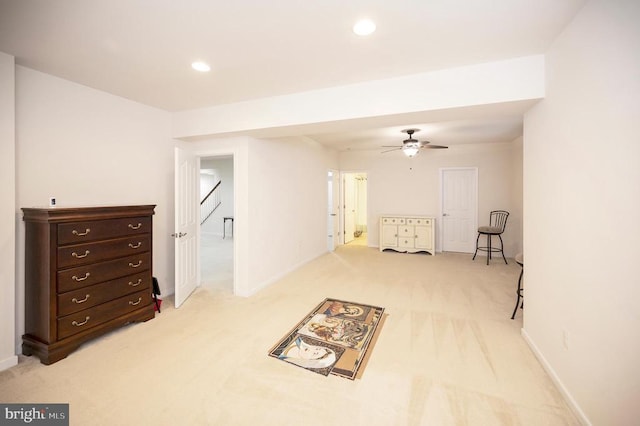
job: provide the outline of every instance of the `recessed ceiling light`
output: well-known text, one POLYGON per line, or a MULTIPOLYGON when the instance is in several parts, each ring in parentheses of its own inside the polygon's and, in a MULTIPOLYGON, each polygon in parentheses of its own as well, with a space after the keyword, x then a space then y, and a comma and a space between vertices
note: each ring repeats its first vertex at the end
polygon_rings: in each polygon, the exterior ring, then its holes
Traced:
POLYGON ((363 36, 369 35, 376 30, 376 26, 374 22, 368 19, 362 19, 355 24, 353 28, 353 32, 358 35, 363 36))
POLYGON ((191 66, 194 69, 201 72, 207 72, 211 69, 209 65, 203 62, 193 62, 191 66))

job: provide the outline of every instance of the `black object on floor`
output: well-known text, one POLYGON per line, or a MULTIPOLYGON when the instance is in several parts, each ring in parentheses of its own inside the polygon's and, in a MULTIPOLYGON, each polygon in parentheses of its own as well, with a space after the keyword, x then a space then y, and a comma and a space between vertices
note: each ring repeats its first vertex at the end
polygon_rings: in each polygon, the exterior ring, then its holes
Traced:
POLYGON ((152 277, 153 295, 154 300, 157 311, 160 313, 160 305, 157 296, 161 294, 158 282, 156 277, 152 277))

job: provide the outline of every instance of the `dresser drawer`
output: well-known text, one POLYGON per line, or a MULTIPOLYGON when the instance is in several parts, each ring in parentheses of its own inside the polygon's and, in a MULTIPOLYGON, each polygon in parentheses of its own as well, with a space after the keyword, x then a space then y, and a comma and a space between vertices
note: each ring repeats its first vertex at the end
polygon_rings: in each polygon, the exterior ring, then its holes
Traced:
POLYGON ((411 237, 406 237, 398 238, 398 247, 403 248, 414 248, 415 246, 415 239, 412 235, 411 237))
POLYGON ((431 225, 431 219, 427 218, 410 218, 412 219, 407 219, 407 222, 414 225, 424 226, 428 226, 431 225))
POLYGON ((381 222, 385 225, 404 225, 405 223, 405 218, 387 217, 383 217, 381 222))
POLYGON ((103 262, 62 270, 57 272, 57 292, 61 293, 74 290, 117 278, 130 275, 150 269, 151 265, 151 257, 149 252, 138 254, 103 262))
POLYGON ((66 223, 57 224, 58 236, 58 244, 62 245, 67 244, 74 244, 97 240, 106 239, 138 234, 151 233, 152 223, 150 217, 136 217, 132 218, 124 218, 66 223))
POLYGON ((57 296, 58 310, 58 315, 63 316, 95 306, 125 295, 146 289, 151 292, 151 275, 149 271, 145 271, 137 274, 97 284, 73 291, 60 294, 57 296))
POLYGON ((58 268, 63 268, 91 263, 125 256, 138 253, 150 251, 150 244, 151 240, 149 234, 141 234, 127 237, 97 242, 67 246, 62 246, 57 249, 57 260, 58 268))
POLYGON ((137 310, 152 303, 151 292, 147 290, 143 290, 82 311, 62 317, 57 320, 58 333, 58 339, 63 339, 96 326, 125 314, 137 310))
POLYGON ((403 225, 398 227, 398 237, 411 237, 411 238, 415 237, 415 231, 413 226, 412 226, 403 225))

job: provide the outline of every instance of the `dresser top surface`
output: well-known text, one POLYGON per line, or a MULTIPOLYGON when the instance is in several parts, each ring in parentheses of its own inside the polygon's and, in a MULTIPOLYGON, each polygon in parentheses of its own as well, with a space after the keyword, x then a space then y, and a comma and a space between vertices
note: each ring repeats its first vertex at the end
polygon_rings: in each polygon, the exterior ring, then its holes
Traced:
POLYGON ((418 214, 414 215, 402 214, 381 214, 380 217, 383 218, 422 218, 433 219, 436 217, 432 215, 418 214))
POLYGON ((153 215, 156 205, 130 205, 126 206, 85 206, 63 207, 24 207, 22 210, 24 215, 23 220, 44 221, 48 222, 52 221, 59 222, 79 220, 93 220, 106 219, 135 216, 144 216, 153 215))

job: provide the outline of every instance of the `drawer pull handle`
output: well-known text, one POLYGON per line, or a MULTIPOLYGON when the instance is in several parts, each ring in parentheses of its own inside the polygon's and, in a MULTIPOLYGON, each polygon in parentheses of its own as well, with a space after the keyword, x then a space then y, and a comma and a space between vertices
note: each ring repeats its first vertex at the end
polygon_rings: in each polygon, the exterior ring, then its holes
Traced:
POLYGON ((77 304, 80 304, 85 302, 89 299, 90 295, 88 294, 86 294, 84 298, 80 300, 74 297, 71 301, 77 304))
POLYGON ((89 250, 86 250, 84 254, 77 254, 76 252, 72 252, 72 256, 78 259, 84 258, 87 257, 90 252, 89 250))
POLYGON ((142 279, 138 279, 138 281, 134 283, 132 282, 130 282, 127 284, 133 287, 135 287, 141 284, 142 283, 142 279))
POLYGON ((137 248, 141 247, 141 243, 140 241, 135 245, 131 243, 128 244, 129 247, 133 249, 137 249, 137 248))
POLYGON ((135 306, 141 303, 142 299, 142 297, 141 298, 140 296, 136 302, 130 301, 129 300, 129 305, 134 306, 135 306))
POLYGON ((84 277, 80 278, 74 275, 73 277, 72 275, 72 279, 78 282, 80 282, 85 280, 91 275, 89 274, 91 273, 87 272, 84 277))
POLYGON ((84 321, 82 322, 72 321, 72 325, 79 327, 85 325, 89 321, 90 317, 88 316, 86 316, 84 321))
POLYGON ((90 232, 90 228, 88 228, 83 232, 79 232, 76 230, 72 230, 72 234, 78 236, 85 236, 89 234, 90 232))
POLYGON ((132 264, 134 263, 129 262, 129 266, 133 268, 136 268, 142 265, 142 260, 139 260, 137 264, 132 264))
POLYGON ((140 228, 141 228, 142 224, 140 223, 139 223, 136 225, 128 224, 128 227, 131 229, 136 230, 140 228))

